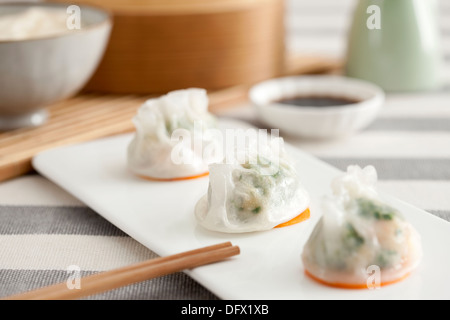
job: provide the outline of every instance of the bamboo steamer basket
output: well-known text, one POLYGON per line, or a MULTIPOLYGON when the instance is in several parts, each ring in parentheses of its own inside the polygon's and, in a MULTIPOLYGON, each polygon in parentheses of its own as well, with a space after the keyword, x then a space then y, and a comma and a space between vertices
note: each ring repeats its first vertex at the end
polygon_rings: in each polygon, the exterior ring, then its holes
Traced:
MULTIPOLYGON (((280 75, 284 65, 284 0, 79 0, 79 4, 90 4, 108 9, 112 13, 114 24, 109 44, 104 57, 97 70, 84 90, 89 91, 124 94, 133 93, 137 94, 160 93, 188 87, 198 87, 213 90, 244 84, 250 84, 280 75)), ((57 0, 72 4, 73 0, 57 0)))

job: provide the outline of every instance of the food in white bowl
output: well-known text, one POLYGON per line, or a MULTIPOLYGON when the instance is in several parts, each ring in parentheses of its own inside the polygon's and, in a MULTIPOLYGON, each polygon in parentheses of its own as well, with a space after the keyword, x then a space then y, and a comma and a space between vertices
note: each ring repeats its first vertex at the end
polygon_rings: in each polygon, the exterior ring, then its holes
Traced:
POLYGON ((269 230, 278 227, 285 227, 310 219, 310 197, 308 192, 302 184, 295 169, 293 161, 286 152, 283 145, 283 138, 270 138, 265 142, 257 142, 250 140, 246 148, 236 148, 232 156, 226 158, 220 163, 210 164, 210 174, 208 191, 197 203, 195 210, 195 216, 198 223, 206 229, 226 233, 243 233, 269 230))
POLYGON ((108 42, 112 23, 109 13, 101 9, 83 5, 78 6, 80 25, 70 29, 71 23, 78 21, 68 9, 69 5, 46 3, 10 3, 0 4, 0 131, 44 124, 48 118, 47 106, 51 104, 74 95, 84 87, 96 69, 102 58, 108 42))
POLYGON ((383 105, 385 98, 383 90, 371 83, 360 80, 337 76, 326 76, 297 76, 274 79, 262 82, 252 87, 249 93, 250 100, 255 107, 260 120, 272 128, 280 129, 281 133, 304 138, 321 139, 328 139, 345 137, 361 131, 374 121, 383 105))
POLYGON ((137 131, 128 147, 127 156, 129 169, 138 176, 152 180, 164 181, 185 180, 203 177, 209 174, 208 166, 214 158, 215 151, 222 147, 221 141, 213 134, 217 128, 217 120, 208 110, 209 101, 206 90, 195 88, 173 91, 163 96, 146 101, 139 109, 133 120, 137 131), (210 150, 211 158, 205 151, 210 150))
POLYGON ((56 35, 66 33, 71 31, 67 26, 68 17, 67 12, 59 9, 35 7, 31 7, 22 12, 0 16, 0 41, 11 41, 35 39, 43 37, 55 36, 56 35))
POLYGON ((335 179, 332 184, 333 195, 325 197, 323 201, 323 215, 317 224, 304 247, 302 254, 302 260, 306 274, 321 283, 336 287, 352 289, 363 289, 371 287, 388 285, 401 281, 410 275, 418 266, 422 257, 421 237, 415 229, 398 210, 383 201, 376 188, 377 173, 374 167, 368 166, 363 169, 357 166, 350 166, 345 174, 335 179))

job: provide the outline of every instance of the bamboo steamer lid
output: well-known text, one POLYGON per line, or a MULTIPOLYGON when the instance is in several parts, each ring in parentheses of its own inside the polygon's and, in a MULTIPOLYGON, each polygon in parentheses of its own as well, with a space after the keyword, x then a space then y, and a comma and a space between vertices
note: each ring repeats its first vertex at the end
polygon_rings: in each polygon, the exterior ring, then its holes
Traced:
MULTIPOLYGON (((109 44, 104 57, 96 72, 86 87, 87 91, 114 93, 160 93, 188 87, 200 87, 212 90, 243 84, 251 84, 280 74, 284 64, 284 0, 82 0, 77 3, 90 4, 108 9, 113 13, 114 24, 109 44)), ((59 0, 59 2, 74 3, 69 0, 59 0)))

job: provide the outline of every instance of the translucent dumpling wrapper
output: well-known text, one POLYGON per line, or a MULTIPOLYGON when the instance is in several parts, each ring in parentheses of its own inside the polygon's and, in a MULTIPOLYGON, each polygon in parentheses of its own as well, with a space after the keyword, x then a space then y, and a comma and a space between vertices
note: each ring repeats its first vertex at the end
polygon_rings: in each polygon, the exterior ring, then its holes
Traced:
POLYGON ((377 173, 374 167, 368 166, 363 169, 357 166, 350 166, 344 175, 335 179, 332 184, 333 195, 325 198, 323 202, 323 215, 314 229, 303 250, 302 259, 306 273, 316 280, 331 285, 350 288, 367 288, 373 286, 390 284, 404 279, 419 265, 422 255, 420 235, 398 210, 383 202, 376 189, 377 173))
POLYGON ((210 134, 210 129, 217 129, 217 123, 216 118, 208 112, 208 97, 206 91, 202 89, 193 88, 191 89, 173 91, 164 96, 146 101, 139 109, 133 120, 136 130, 134 138, 128 147, 128 165, 131 171, 138 175, 146 178, 168 180, 182 178, 190 178, 208 174, 209 159, 204 157, 203 149, 207 148, 212 149, 221 147, 220 141, 210 134))
POLYGON ((210 165, 210 180, 207 194, 199 200, 195 209, 195 215, 199 224, 205 228, 210 230, 228 233, 238 233, 268 230, 297 218, 298 222, 309 218, 309 211, 310 197, 300 181, 293 163, 286 152, 281 138, 270 138, 266 144, 256 147, 256 143, 251 144, 244 150, 235 150, 232 157, 219 163, 210 165))

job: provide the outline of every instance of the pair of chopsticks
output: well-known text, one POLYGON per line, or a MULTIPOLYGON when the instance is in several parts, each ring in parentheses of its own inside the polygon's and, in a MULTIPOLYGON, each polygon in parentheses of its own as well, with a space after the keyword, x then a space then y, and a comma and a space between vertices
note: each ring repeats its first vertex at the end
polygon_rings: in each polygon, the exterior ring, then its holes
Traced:
POLYGON ((230 242, 227 242, 205 247, 165 257, 156 258, 129 266, 96 274, 82 278, 80 284, 80 289, 69 289, 66 282, 50 286, 5 298, 7 300, 66 300, 77 299, 107 291, 135 283, 140 282, 172 273, 205 265, 220 261, 240 253, 239 247, 233 246, 230 242))

